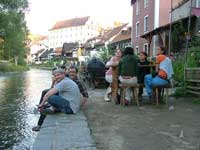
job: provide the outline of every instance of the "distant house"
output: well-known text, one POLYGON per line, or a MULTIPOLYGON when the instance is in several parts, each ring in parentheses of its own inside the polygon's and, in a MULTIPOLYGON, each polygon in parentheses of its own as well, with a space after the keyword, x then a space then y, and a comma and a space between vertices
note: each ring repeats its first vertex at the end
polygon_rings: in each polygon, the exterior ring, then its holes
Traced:
POLYGON ((86 42, 86 40, 99 34, 99 27, 98 25, 92 17, 86 16, 88 17, 74 18, 62 21, 56 22, 54 26, 49 30, 49 48, 51 48, 55 49, 59 47, 62 47, 64 43, 77 43, 81 44, 86 42))
POLYGON ((130 46, 131 44, 131 27, 127 27, 127 28, 122 29, 112 40, 109 45, 109 47, 114 48, 118 48, 122 49, 126 47, 126 46, 130 46))
POLYGON ((200 17, 199 19, 200 15, 200 0, 192 0, 192 9, 189 8, 191 8, 190 5, 191 4, 190 0, 182 0, 181 3, 174 8, 173 7, 172 16, 172 21, 173 23, 178 21, 181 20, 187 19, 187 21, 190 14, 190 10, 191 11, 192 23, 192 27, 193 31, 191 32, 196 33, 198 33, 200 30, 200 17))
POLYGON ((39 60, 43 62, 44 61, 52 59, 52 57, 53 49, 47 49, 43 50, 41 53, 40 52, 38 56, 39 60))
MULTIPOLYGON (((173 3, 173 10, 171 14, 170 15, 172 14, 172 27, 177 24, 180 28, 180 23, 182 24, 184 29, 185 29, 185 32, 187 32, 188 25, 188 21, 191 11, 191 27, 190 27, 192 35, 198 34, 200 30, 200 20, 198 16, 200 15, 200 0, 193 0, 192 3, 192 7, 189 5, 191 5, 191 1, 189 0, 174 0, 173 3), (195 8, 197 14, 196 15, 194 11, 193 13, 193 8, 195 8)), ((140 36, 140 37, 145 38, 148 43, 148 45, 149 45, 155 41, 152 40, 153 36, 157 36, 159 37, 157 43, 159 44, 157 45, 162 45, 166 47, 168 49, 168 53, 169 52, 173 51, 170 49, 169 51, 169 40, 170 26, 170 22, 162 26, 158 27, 153 30, 146 33, 140 36)), ((176 47, 177 49, 173 49, 174 52, 178 51, 177 50, 179 46, 179 51, 180 49, 184 49, 186 42, 186 37, 181 40, 177 41, 180 43, 178 44, 173 46, 171 42, 171 44, 173 48, 176 47)), ((178 36, 182 36, 184 35, 180 35, 178 36)))
POLYGON ((36 60, 38 61, 39 60, 38 55, 41 52, 45 50, 48 50, 48 37, 40 35, 31 35, 29 36, 30 40, 29 45, 28 43, 27 48, 31 49, 30 50, 30 53, 27 55, 30 55, 26 57, 28 57, 28 60, 26 61, 30 62, 30 63, 35 61, 36 60))
MULTIPOLYGON (((134 48, 138 54, 141 51, 145 51, 150 55, 155 55, 157 46, 161 44, 159 42, 160 37, 159 35, 151 36, 153 37, 147 39, 141 38, 141 36, 155 29, 168 23, 169 23, 169 15, 171 8, 171 0, 131 0, 132 4, 133 11, 132 28, 132 45, 134 45, 134 48)), ((173 0, 176 1, 178 0, 173 0)))
POLYGON ((121 31, 121 30, 127 26, 127 24, 123 24, 123 25, 116 27, 104 32, 103 34, 98 37, 99 41, 95 43, 94 42, 94 47, 98 50, 103 50, 104 48, 108 48, 107 47, 111 42, 114 37, 115 39, 115 35, 116 37, 121 31))
POLYGON ((106 50, 108 49, 112 51, 116 48, 123 48, 126 46, 131 45, 131 29, 129 28, 127 28, 127 24, 122 24, 122 25, 115 27, 114 28, 102 31, 100 35, 92 38, 88 39, 86 43, 83 44, 83 46, 85 50, 85 54, 88 55, 94 55, 98 56, 98 52, 101 51, 106 50))
POLYGON ((77 48, 78 50, 79 44, 77 43, 64 43, 62 48, 61 55, 67 58, 72 57, 73 57, 73 53, 76 52, 77 54, 77 48))

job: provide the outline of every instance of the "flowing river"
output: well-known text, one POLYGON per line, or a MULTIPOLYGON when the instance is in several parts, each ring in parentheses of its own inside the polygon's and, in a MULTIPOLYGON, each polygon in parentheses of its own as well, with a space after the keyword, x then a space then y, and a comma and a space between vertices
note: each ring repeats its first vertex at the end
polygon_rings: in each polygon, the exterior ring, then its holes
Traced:
POLYGON ((34 111, 34 109, 38 103, 40 98, 41 91, 50 87, 51 83, 51 72, 43 70, 32 69, 24 73, 13 73, 0 75, 0 150, 30 150, 34 142, 37 133, 33 132, 31 129, 35 124, 36 126, 39 114, 34 111))

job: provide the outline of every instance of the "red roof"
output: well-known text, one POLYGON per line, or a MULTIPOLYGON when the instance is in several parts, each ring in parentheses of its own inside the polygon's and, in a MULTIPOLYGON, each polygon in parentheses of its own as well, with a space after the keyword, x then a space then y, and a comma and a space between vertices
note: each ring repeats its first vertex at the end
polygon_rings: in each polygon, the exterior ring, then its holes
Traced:
POLYGON ((62 51, 62 47, 58 47, 54 49, 56 50, 55 51, 56 55, 61 55, 62 51))
POLYGON ((128 25, 126 24, 121 25, 123 26, 119 26, 112 29, 108 31, 103 34, 100 41, 94 44, 97 45, 101 45, 105 43, 103 42, 105 42, 116 35, 117 34, 126 26, 128 25))
POLYGON ((127 30, 122 30, 116 37, 115 36, 111 42, 112 43, 114 43, 122 41, 131 39, 131 30, 129 29, 127 30))
POLYGON ((75 18, 67 20, 56 22, 56 23, 50 30, 60 29, 61 28, 65 28, 79 26, 85 25, 89 18, 89 16, 86 17, 76 18, 75 18))

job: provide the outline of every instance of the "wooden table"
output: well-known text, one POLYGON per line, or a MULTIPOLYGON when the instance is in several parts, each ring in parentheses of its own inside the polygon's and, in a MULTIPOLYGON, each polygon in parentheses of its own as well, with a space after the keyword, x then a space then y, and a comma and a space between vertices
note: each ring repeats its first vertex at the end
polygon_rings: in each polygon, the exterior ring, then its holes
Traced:
POLYGON ((152 67, 152 68, 157 66, 155 65, 157 64, 151 64, 147 65, 138 65, 138 67, 152 67))
POLYGON ((150 69, 150 73, 154 72, 152 71, 156 69, 156 64, 150 64, 148 65, 138 65, 139 69, 141 67, 149 67, 150 69))

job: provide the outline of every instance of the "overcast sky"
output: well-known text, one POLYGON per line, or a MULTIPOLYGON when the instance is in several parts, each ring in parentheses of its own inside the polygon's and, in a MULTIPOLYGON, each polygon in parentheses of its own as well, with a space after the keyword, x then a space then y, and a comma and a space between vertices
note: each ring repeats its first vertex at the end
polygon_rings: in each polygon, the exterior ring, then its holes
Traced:
POLYGON ((131 23, 132 14, 131 9, 130 0, 29 0, 29 10, 26 15, 27 24, 29 29, 31 33, 40 34, 47 34, 49 29, 54 25, 56 21, 70 19, 75 17, 79 17, 90 16, 94 17, 103 25, 112 25, 114 21, 120 21, 126 23, 126 22, 131 23))

